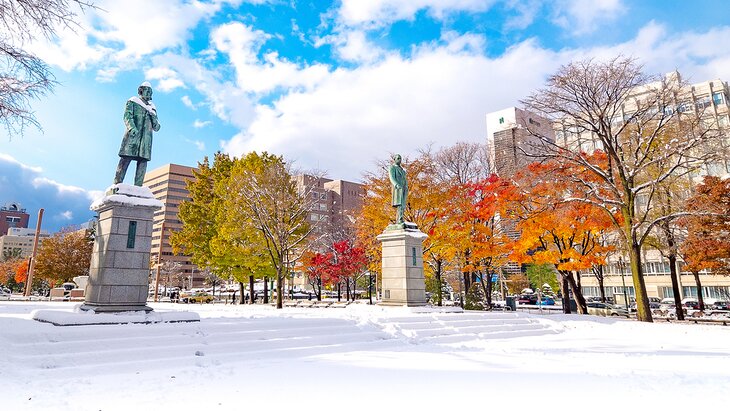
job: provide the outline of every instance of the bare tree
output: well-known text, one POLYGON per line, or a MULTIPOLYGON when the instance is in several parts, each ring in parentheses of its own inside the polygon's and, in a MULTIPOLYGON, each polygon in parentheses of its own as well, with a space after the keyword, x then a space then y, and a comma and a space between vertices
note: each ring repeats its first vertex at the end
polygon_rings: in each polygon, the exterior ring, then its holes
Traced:
POLYGON ((443 182, 449 182, 459 184, 464 184, 468 182, 473 182, 487 177, 494 172, 490 159, 489 148, 486 144, 467 142, 457 142, 455 145, 443 148, 432 155, 429 150, 421 153, 432 156, 435 163, 438 177, 443 182))
POLYGON ((46 63, 36 55, 27 50, 27 44, 41 37, 51 40, 60 29, 77 27, 75 7, 82 11, 94 5, 81 0, 0 0, 0 64, 0 121, 7 129, 11 140, 14 133, 22 133, 25 126, 32 125, 41 128, 30 106, 30 101, 45 95, 52 90, 56 82, 46 63))
POLYGON ((283 294, 283 284, 289 270, 301 257, 305 250, 305 246, 316 226, 310 219, 310 211, 312 207, 312 193, 315 187, 311 185, 300 187, 292 176, 291 168, 281 160, 270 161, 264 169, 255 171, 244 170, 240 178, 235 179, 231 190, 239 200, 237 204, 240 208, 241 224, 249 224, 261 233, 264 241, 264 246, 276 271, 277 281, 276 287, 277 297, 277 308, 282 308, 283 294))
POLYGON ((677 217, 681 211, 662 216, 653 209, 656 190, 673 180, 687 176, 721 152, 718 148, 719 134, 717 126, 704 115, 704 106, 694 101, 690 90, 678 75, 664 78, 647 76, 633 58, 618 57, 606 62, 590 60, 570 63, 548 78, 546 87, 536 92, 523 101, 527 109, 545 117, 561 128, 555 137, 542 135, 527 124, 522 125, 539 138, 541 149, 551 157, 577 166, 593 175, 592 182, 575 175, 575 181, 583 186, 588 195, 568 199, 589 202, 604 209, 611 217, 628 251, 637 303, 637 319, 652 322, 645 283, 641 270, 641 246, 654 228, 663 221, 677 217), (590 155, 594 149, 605 155, 590 155), (622 218, 616 218, 612 212, 617 210, 622 218))

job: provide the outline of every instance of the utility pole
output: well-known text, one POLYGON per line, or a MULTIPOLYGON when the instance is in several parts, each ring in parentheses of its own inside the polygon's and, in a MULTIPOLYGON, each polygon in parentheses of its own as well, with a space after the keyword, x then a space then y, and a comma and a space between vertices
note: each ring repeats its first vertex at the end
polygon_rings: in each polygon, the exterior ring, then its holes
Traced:
POLYGON ((159 279, 160 275, 160 269, 162 262, 162 247, 164 231, 165 227, 165 222, 163 218, 161 227, 160 236, 160 240, 158 248, 157 262, 155 282, 154 302, 158 302, 159 279))
POLYGON ((30 296, 31 291, 37 252, 37 248, 39 239, 40 231, 44 209, 40 208, 38 215, 38 217, 33 247, 31 260, 29 266, 28 276, 25 291, 23 295, 27 297, 30 296))

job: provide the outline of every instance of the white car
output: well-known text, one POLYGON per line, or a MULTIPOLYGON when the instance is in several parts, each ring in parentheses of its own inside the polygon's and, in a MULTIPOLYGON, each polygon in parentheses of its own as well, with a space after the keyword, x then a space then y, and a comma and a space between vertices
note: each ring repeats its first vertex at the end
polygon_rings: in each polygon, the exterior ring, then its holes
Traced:
POLYGON ((0 300, 10 300, 12 296, 12 294, 10 291, 10 290, 4 288, 0 288, 0 300))

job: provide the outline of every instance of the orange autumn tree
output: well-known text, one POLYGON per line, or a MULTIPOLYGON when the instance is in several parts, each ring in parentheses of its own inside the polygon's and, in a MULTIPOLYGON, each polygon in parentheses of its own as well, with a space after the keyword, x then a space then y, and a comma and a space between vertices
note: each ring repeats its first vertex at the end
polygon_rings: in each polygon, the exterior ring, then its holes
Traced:
POLYGON ((15 270, 14 279, 17 284, 25 284, 28 278, 29 260, 24 259, 19 263, 15 266, 15 270))
MULTIPOLYGON (((613 221, 605 212, 589 202, 580 201, 583 188, 573 183, 574 179, 565 177, 574 176, 577 171, 574 166, 551 162, 546 163, 534 163, 516 177, 522 189, 514 212, 521 214, 516 228, 520 233, 520 238, 515 244, 512 255, 517 261, 553 265, 562 278, 562 293, 564 302, 568 301, 568 288, 572 291, 578 310, 582 315, 587 313, 586 302, 581 289, 579 272, 604 263, 607 256, 613 249, 612 245, 607 245, 601 240, 613 226, 613 221)), ((570 304, 564 303, 563 308, 566 313, 570 313, 570 304)))
POLYGON ((710 270, 713 274, 730 275, 730 221, 730 180, 710 176, 706 176, 701 184, 696 187, 693 194, 687 201, 687 211, 692 214, 680 220, 680 225, 687 231, 687 237, 679 250, 685 263, 684 270, 692 272, 697 288, 697 294, 700 310, 704 310, 704 299, 701 291, 702 287, 699 273, 703 270, 710 270))
POLYGON ((494 273, 508 262, 512 241, 507 234, 509 223, 504 217, 510 214, 510 210, 504 206, 511 203, 515 188, 510 182, 494 175, 475 182, 469 182, 453 187, 443 215, 446 219, 448 230, 451 234, 451 250, 462 271, 464 286, 468 292, 478 280, 486 298, 487 306, 491 306, 492 283, 491 278, 494 273))

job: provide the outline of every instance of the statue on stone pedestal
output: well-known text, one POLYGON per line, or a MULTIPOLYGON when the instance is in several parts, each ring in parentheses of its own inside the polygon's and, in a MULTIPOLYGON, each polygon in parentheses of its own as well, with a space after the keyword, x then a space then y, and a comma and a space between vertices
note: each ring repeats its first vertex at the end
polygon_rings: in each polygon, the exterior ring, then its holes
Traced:
POLYGON ((128 167, 132 160, 136 161, 136 170, 134 184, 138 186, 142 186, 147 166, 147 162, 151 160, 151 154, 153 131, 158 131, 160 127, 155 106, 152 102, 152 90, 150 82, 143 82, 138 88, 138 96, 133 96, 127 101, 123 117, 125 127, 125 131, 119 152, 120 159, 114 180, 114 184, 121 183, 124 179, 128 167))
POLYGON ((396 224, 404 224, 404 212, 406 207, 408 190, 406 175, 405 171, 401 166, 401 157, 399 154, 395 154, 392 158, 394 163, 389 168, 389 177, 392 184, 392 206, 396 208, 396 224))

